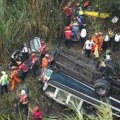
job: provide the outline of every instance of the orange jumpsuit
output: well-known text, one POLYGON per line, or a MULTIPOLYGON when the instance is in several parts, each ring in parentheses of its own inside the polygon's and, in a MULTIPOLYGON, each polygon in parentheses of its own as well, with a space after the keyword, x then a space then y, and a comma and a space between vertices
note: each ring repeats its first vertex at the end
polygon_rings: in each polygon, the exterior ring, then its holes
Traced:
POLYGON ((42 69, 46 68, 46 66, 47 68, 50 62, 50 60, 45 57, 44 57, 42 61, 42 69))
POLYGON ((11 86, 10 90, 13 91, 15 86, 15 81, 19 83, 20 83, 20 79, 17 78, 18 73, 17 70, 13 70, 13 71, 10 76, 11 79, 10 84, 11 82, 11 86))
POLYGON ((98 49, 100 54, 102 51, 102 47, 104 39, 104 36, 103 35, 99 35, 99 40, 98 49))
MULTIPOLYGON (((99 41, 97 36, 94 35, 92 38, 92 41, 96 44, 98 45, 98 41, 99 41)), ((92 48, 92 52, 94 53, 96 45, 93 45, 92 48)))

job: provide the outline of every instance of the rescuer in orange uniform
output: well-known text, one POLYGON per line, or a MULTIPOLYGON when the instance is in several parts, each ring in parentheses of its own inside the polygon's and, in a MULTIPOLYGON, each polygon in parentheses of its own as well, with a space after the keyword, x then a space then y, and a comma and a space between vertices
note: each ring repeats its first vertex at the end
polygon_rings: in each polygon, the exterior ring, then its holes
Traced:
POLYGON ((15 86, 15 82, 16 82, 20 83, 20 79, 18 79, 17 74, 18 76, 18 71, 17 71, 15 66, 11 67, 11 73, 10 78, 11 78, 10 82, 11 86, 10 90, 13 91, 15 86))
MULTIPOLYGON (((98 36, 98 32, 97 34, 96 32, 92 38, 92 41, 96 44, 98 45, 99 40, 98 36)), ((93 45, 92 48, 92 52, 94 53, 96 45, 93 45)))
POLYGON ((98 48, 100 54, 102 51, 102 47, 104 39, 103 33, 101 32, 100 33, 99 31, 98 36, 99 34, 98 39, 99 37, 98 48))
POLYGON ((46 54, 44 58, 42 60, 42 69, 46 68, 46 66, 47 68, 49 64, 53 59, 54 58, 49 56, 51 55, 46 54))

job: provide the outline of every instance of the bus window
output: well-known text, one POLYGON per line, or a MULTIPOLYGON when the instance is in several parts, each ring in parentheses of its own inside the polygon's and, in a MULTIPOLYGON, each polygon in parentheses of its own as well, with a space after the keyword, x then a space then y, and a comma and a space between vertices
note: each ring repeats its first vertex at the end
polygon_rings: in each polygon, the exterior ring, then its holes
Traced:
POLYGON ((68 93, 64 92, 66 91, 59 90, 57 95, 56 98, 58 100, 64 103, 65 103, 67 99, 68 93))
POLYGON ((46 90, 46 95, 51 96, 49 97, 53 97, 56 90, 56 88, 52 86, 48 85, 47 89, 46 90))

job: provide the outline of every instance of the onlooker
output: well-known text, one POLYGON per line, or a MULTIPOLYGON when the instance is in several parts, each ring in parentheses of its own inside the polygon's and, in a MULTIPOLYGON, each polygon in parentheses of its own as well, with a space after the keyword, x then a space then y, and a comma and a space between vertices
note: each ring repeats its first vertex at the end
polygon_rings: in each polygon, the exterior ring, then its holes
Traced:
POLYGON ((12 53, 11 57, 11 61, 12 63, 10 67, 14 66, 18 66, 17 61, 21 61, 20 54, 20 50, 16 50, 12 53))
POLYGON ((109 43, 109 47, 111 47, 113 43, 114 39, 114 34, 111 28, 108 29, 108 34, 110 39, 109 43))
POLYGON ((46 53, 46 44, 44 40, 41 42, 40 52, 41 56, 40 57, 40 63, 42 63, 42 59, 43 59, 46 53))
POLYGON ((42 120, 42 113, 39 108, 40 107, 36 106, 33 111, 33 120, 42 120))
POLYGON ((106 51, 108 47, 109 41, 110 39, 108 33, 106 33, 104 39, 103 46, 103 50, 106 51))
POLYGON ((28 44, 24 43, 21 51, 22 53, 22 62, 24 62, 29 59, 29 54, 30 50, 27 45, 28 44))
POLYGON ((87 58, 90 58, 91 50, 93 45, 97 45, 90 39, 86 41, 83 48, 85 51, 85 55, 86 53, 87 58))
POLYGON ((78 14, 77 19, 77 20, 79 24, 79 30, 81 31, 84 27, 84 19, 83 15, 78 14))
POLYGON ((116 33, 114 39, 113 48, 113 52, 118 51, 119 50, 120 38, 120 33, 116 33))
POLYGON ((68 26, 65 28, 65 44, 68 49, 70 48, 70 45, 72 32, 71 28, 68 26))
POLYGON ((72 12, 71 3, 68 3, 68 4, 64 9, 66 16, 66 25, 68 26, 70 24, 71 20, 72 12))
POLYGON ((110 50, 107 50, 106 52, 105 61, 111 61, 112 60, 111 57, 112 54, 110 50))
POLYGON ((1 86, 1 93, 3 96, 4 89, 7 94, 8 92, 8 90, 9 78, 5 71, 1 71, 2 75, 0 80, 1 86))

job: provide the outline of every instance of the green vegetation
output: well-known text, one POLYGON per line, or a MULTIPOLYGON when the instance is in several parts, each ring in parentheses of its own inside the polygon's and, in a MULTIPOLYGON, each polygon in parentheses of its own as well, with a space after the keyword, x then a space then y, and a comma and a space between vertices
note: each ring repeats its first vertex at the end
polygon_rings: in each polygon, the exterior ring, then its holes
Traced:
MULTIPOLYGON (((1 0, 0 8, 2 12, 0 14, 0 45, 1 43, 0 51, 2 51, 2 54, 0 54, 0 59, 2 63, 4 58, 5 61, 6 56, 10 54, 10 52, 14 50, 15 48, 19 47, 22 42, 25 41, 29 40, 36 36, 40 36, 42 38, 46 38, 50 43, 51 46, 51 42, 53 39, 54 41, 57 36, 57 35, 61 35, 62 29, 63 31, 63 26, 64 22, 63 22, 61 9, 57 6, 55 6, 59 4, 54 4, 54 1, 52 0, 43 0, 18 0, 20 1, 11 0, 14 2, 7 2, 3 0, 1 0)), ((61 2, 60 6, 62 6, 63 3, 61 2)))
MULTIPOLYGON (((64 19, 63 8, 69 0, 0 0, 0 63, 2 67, 3 64, 7 64, 10 57, 11 52, 17 48, 19 48, 24 41, 27 41, 31 39, 36 36, 40 36, 42 38, 46 38, 48 43, 48 46, 51 47, 54 43, 57 37, 61 36, 61 34, 63 34, 64 23, 64 19)), ((15 116, 15 103, 17 103, 16 97, 15 93, 9 93, 0 98, 0 120, 22 120, 21 115, 20 113, 18 119, 15 116)), ((36 104, 41 104, 40 108, 42 108, 43 115, 46 116, 46 103, 41 100, 42 93, 40 89, 41 86, 39 85, 37 80, 35 81, 34 81, 30 79, 29 83, 30 93, 30 101, 31 103, 30 108, 31 108, 36 104)), ((101 3, 101 0, 93 0, 92 9, 94 10, 98 10, 101 12, 108 12, 114 3, 116 5, 119 10, 120 8, 120 1, 118 0, 114 0, 117 1, 111 0, 103 0, 101 3), (108 7, 106 8, 106 3, 108 7)), ((88 23, 87 21, 88 29, 100 30, 104 30, 103 22, 100 20, 87 18, 89 22, 88 23)), ((100 113, 97 118, 92 119, 94 120, 112 120, 111 115, 111 111, 107 114, 110 109, 109 107, 103 107, 103 109, 100 109, 100 113)), ((67 120, 82 120, 83 118, 83 114, 75 110, 75 114, 72 116, 65 116, 67 120)), ((75 4, 77 0, 71 0, 73 5, 75 4)), ((23 84, 22 83, 19 89, 21 90, 21 86, 23 86, 23 84)), ((28 120, 32 119, 29 116, 28 120)), ((88 120, 92 118, 87 118, 88 120)))

